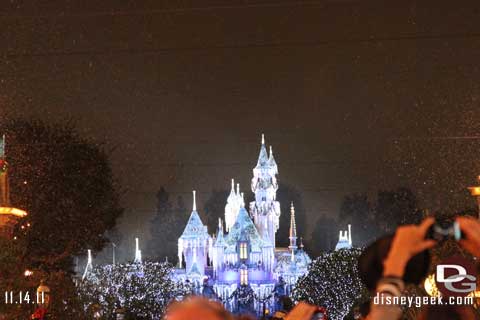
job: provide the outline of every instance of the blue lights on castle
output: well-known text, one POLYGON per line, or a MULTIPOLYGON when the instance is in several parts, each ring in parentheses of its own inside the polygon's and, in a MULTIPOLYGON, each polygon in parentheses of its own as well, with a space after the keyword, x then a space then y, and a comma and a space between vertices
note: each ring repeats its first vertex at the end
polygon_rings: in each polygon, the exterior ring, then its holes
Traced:
POLYGON ((186 226, 178 241, 178 254, 179 264, 174 276, 179 281, 188 281, 198 288, 200 292, 208 290, 224 301, 231 301, 231 297, 241 288, 247 287, 256 298, 255 302, 268 299, 275 293, 288 295, 299 277, 305 274, 311 259, 304 249, 303 244, 297 245, 297 238, 294 203, 290 208, 290 226, 288 235, 278 235, 279 237, 288 236, 290 245, 286 248, 276 247, 275 241, 279 227, 280 215, 280 203, 276 200, 278 167, 273 155, 272 148, 267 152, 263 134, 258 161, 253 170, 251 189, 255 196, 255 200, 248 204, 248 211, 238 183, 235 190, 234 180, 231 184, 231 191, 226 202, 224 220, 220 219, 215 235, 210 235, 206 226, 202 222, 196 207, 195 190, 193 194, 193 208, 186 226))

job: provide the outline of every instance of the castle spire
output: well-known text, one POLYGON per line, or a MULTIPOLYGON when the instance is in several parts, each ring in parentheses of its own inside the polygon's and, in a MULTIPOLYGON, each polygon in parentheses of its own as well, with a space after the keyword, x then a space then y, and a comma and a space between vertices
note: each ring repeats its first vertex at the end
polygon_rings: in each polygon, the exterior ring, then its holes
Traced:
POLYGON ((268 165, 270 168, 274 173, 274 174, 278 174, 278 167, 275 160, 273 153, 273 149, 271 145, 269 151, 269 154, 268 165))
POLYGON ((293 251, 297 249, 297 243, 296 245, 297 237, 296 225, 295 216, 295 209, 292 201, 290 210, 291 212, 290 226, 289 235, 290 242, 289 249, 291 249, 293 251))
POLYGON ((233 178, 231 181, 231 190, 229 195, 227 199, 227 202, 225 208, 225 229, 228 233, 235 222, 240 206, 241 200, 240 202, 238 191, 239 193, 239 185, 237 182, 237 191, 235 188, 235 182, 233 178))
POLYGON ((236 196, 235 186, 235 182, 233 178, 231 180, 231 190, 227 201, 234 201, 234 200, 236 196))
POLYGON ((258 160, 257 165, 257 167, 263 167, 267 165, 269 159, 266 148, 265 143, 265 138, 263 133, 262 135, 262 141, 258 160))
POLYGON ((139 248, 139 239, 137 238, 135 238, 135 257, 134 262, 139 263, 141 263, 142 262, 141 251, 139 248))
POLYGON ((193 195, 193 202, 192 211, 197 211, 196 206, 196 191, 194 190, 192 191, 193 195))

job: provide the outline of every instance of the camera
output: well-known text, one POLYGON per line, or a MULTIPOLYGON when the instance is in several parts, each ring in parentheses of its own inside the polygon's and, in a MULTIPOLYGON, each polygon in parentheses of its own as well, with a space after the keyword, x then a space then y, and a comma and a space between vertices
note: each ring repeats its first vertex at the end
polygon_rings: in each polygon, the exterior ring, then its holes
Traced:
POLYGON ((430 239, 434 240, 438 242, 443 242, 449 239, 454 239, 452 240, 458 241, 464 238, 464 235, 460 228, 458 222, 454 221, 453 222, 445 220, 440 220, 435 222, 428 230, 426 235, 426 239, 430 239))

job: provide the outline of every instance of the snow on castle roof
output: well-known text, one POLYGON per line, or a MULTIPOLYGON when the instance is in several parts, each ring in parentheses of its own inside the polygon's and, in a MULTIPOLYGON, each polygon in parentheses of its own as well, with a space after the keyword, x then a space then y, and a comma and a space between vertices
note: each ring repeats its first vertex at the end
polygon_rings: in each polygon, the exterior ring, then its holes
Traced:
POLYGON ((193 209, 191 213, 190 217, 184 230, 180 238, 181 239, 199 239, 204 240, 209 238, 208 230, 207 226, 203 225, 203 224, 197 211, 196 210, 196 206, 195 191, 193 191, 193 209))
POLYGON ((181 236, 181 239, 183 239, 190 238, 188 239, 197 238, 208 238, 207 226, 204 226, 199 216, 197 211, 192 211, 192 212, 189 219, 187 224, 181 236))
POLYGON ((253 252, 261 252, 261 248, 266 245, 259 234, 257 229, 245 208, 241 207, 235 223, 226 237, 227 252, 234 252, 236 244, 241 240, 250 242, 251 250, 253 252))

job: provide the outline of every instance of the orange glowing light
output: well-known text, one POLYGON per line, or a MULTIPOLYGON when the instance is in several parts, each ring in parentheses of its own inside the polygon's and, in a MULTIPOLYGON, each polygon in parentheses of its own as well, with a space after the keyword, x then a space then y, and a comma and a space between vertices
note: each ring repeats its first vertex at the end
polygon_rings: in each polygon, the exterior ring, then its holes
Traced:
POLYGON ((27 216, 27 212, 23 210, 17 208, 9 207, 0 207, 0 215, 11 215, 19 217, 23 217, 27 216))
POLYGON ((470 191, 472 196, 480 196, 480 187, 472 187, 468 188, 470 191))

